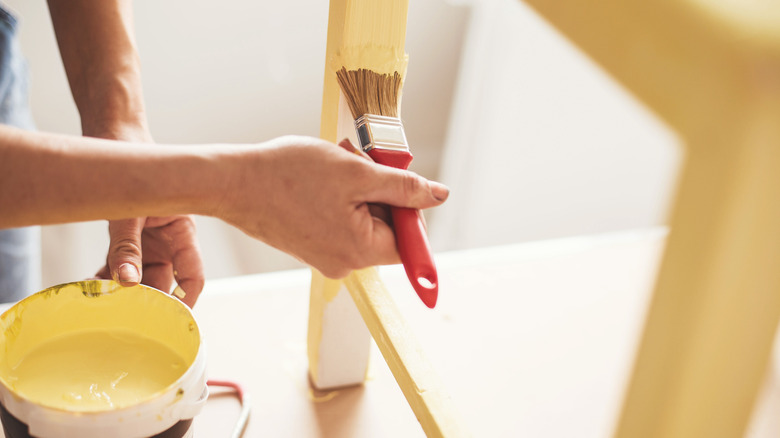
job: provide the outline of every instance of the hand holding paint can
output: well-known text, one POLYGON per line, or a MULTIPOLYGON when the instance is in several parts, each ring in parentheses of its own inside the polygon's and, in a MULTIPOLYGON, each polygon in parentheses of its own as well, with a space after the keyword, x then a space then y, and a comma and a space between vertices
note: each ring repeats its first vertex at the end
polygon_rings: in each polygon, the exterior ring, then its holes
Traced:
POLYGON ((7 437, 34 437, 47 438, 69 436, 90 437, 192 437, 192 421, 207 399, 204 347, 198 327, 189 308, 178 300, 147 286, 122 287, 111 281, 94 280, 56 286, 37 293, 18 303, 0 317, 0 378, 0 414, 7 437))

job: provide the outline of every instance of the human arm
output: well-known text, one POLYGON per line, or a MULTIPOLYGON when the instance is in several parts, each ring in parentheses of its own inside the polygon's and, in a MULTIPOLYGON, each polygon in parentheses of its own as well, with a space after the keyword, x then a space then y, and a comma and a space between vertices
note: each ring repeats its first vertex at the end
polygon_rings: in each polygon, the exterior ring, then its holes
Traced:
POLYGON ((220 145, 180 146, 139 144, 23 131, 0 125, 0 228, 101 219, 198 214, 221 218, 248 234, 292 255, 332 278, 342 277, 351 270, 381 264, 398 263, 398 258, 392 228, 369 213, 369 204, 376 203, 423 209, 441 204, 449 194, 447 188, 409 172, 375 164, 328 142, 308 137, 282 137, 260 145, 220 145))
MULTIPOLYGON (((141 85, 141 69, 133 30, 132 3, 128 0, 48 0, 50 13, 71 91, 81 118, 82 133, 86 136, 136 142, 153 142, 148 127, 141 85)), ((192 217, 179 215, 166 217, 140 217, 109 221, 110 242, 105 264, 98 272, 98 277, 115 279, 126 285, 137 284, 143 278, 144 283, 163 290, 169 290, 174 280, 188 293, 183 301, 192 306, 203 287, 204 273, 192 217)))
POLYGON ((201 206, 192 202, 193 192, 208 193, 202 184, 189 185, 180 172, 171 172, 177 159, 183 168, 200 170, 213 156, 209 152, 210 147, 203 146, 189 154, 179 147, 126 142, 26 131, 0 124, 0 212, 0 228, 39 224, 41 225, 104 219, 121 219, 143 215, 166 216, 201 206))
POLYGON ((141 69, 133 29, 131 0, 48 0, 49 10, 72 95, 80 116, 83 135, 102 138, 123 139, 127 141, 150 142, 152 138, 149 134, 141 85, 141 69))

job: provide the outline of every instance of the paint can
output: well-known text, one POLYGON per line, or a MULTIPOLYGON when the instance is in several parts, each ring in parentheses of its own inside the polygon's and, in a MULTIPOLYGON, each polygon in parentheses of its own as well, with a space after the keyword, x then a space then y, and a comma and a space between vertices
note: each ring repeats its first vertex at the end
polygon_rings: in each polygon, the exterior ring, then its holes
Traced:
POLYGON ((0 316, 0 414, 6 438, 28 437, 133 438, 145 437, 168 438, 187 438, 193 435, 193 420, 205 403, 208 396, 205 367, 205 350, 197 324, 189 308, 174 297, 147 286, 123 287, 112 281, 92 280, 55 286, 37 293, 21 301, 0 316))

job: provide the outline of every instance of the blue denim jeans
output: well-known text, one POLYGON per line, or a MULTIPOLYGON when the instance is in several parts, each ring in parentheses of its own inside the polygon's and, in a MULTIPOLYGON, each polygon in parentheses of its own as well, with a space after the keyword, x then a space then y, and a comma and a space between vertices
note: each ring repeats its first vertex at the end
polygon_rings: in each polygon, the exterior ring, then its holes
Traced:
MULTIPOLYGON (((41 276, 40 259, 40 227, 27 227, 21 228, 0 230, 0 302, 9 302, 16 301, 40 289, 41 276)), ((34 127, 28 105, 27 84, 27 69, 25 61, 21 54, 16 35, 17 20, 0 5, 0 123, 30 130, 34 127)), ((13 190, 15 187, 0 187, 0 190, 13 190)))

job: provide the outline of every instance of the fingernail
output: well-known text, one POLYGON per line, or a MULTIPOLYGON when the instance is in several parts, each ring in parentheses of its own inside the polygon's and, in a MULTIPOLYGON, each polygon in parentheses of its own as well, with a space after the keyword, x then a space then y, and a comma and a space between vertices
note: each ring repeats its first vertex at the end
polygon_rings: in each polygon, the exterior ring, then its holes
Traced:
POLYGON ((435 199, 439 201, 444 201, 448 198, 450 191, 448 187, 440 183, 435 182, 431 181, 430 183, 431 191, 435 199))
POLYGON ((186 292, 180 287, 182 286, 177 285, 175 289, 173 290, 172 294, 181 300, 183 300, 186 296, 186 292))
POLYGON ((140 274, 138 268, 134 265, 130 263, 124 263, 118 268, 119 274, 119 281, 123 283, 140 283, 140 274))

